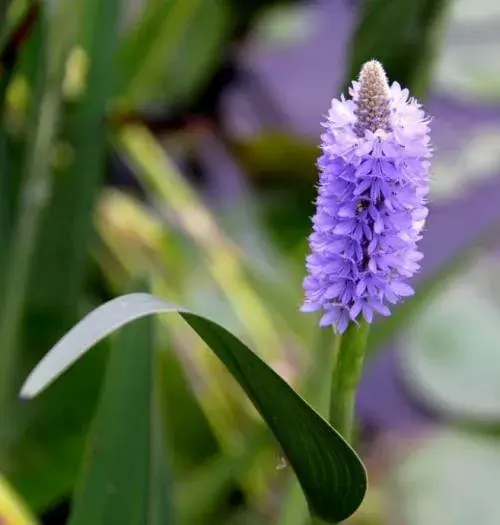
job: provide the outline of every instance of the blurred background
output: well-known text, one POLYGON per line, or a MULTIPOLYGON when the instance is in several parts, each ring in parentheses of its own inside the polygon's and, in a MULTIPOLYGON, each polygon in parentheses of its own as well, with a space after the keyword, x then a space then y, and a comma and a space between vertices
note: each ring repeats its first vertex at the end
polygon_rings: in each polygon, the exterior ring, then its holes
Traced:
MULTIPOLYGON (((29 370, 87 310, 131 288, 136 279, 148 276, 156 294, 210 316, 235 332, 312 403, 321 372, 312 349, 317 319, 298 313, 316 175, 320 124, 333 96, 340 96, 363 62, 374 57, 382 61, 390 78, 410 88, 431 115, 435 156, 432 173, 431 210, 421 246, 425 256, 416 294, 389 318, 378 321, 371 332, 366 369, 358 397, 358 448, 371 475, 368 497, 350 521, 354 524, 498 525, 500 517, 497 495, 500 479, 500 198, 500 6, 496 0, 103 0, 0 0, 0 524, 65 524, 106 366, 109 340, 102 343, 37 400, 26 404, 15 401, 16 391, 29 370)), ((171 502, 176 525, 249 524, 305 525, 307 519, 292 474, 236 383, 183 322, 159 318, 156 341, 171 502)))

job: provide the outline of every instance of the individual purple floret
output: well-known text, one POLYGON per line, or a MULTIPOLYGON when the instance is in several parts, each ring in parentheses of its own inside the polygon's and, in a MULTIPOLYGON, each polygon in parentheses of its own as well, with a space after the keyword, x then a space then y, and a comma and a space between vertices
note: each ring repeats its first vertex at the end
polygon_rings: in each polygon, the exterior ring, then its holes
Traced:
POLYGON ((380 62, 370 61, 363 66, 358 80, 350 89, 351 100, 334 99, 324 126, 327 130, 322 136, 322 154, 318 161, 320 173, 316 212, 313 218, 313 231, 309 238, 310 252, 306 263, 308 274, 304 280, 305 300, 301 310, 307 312, 323 310, 320 326, 332 325, 342 334, 351 321, 358 322, 360 314, 370 324, 375 311, 386 316, 390 314, 387 303, 396 303, 403 297, 413 295, 413 289, 405 282, 418 271, 422 256, 417 247, 428 211, 426 205, 429 188, 429 174, 431 151, 428 119, 415 99, 395 81, 390 88, 380 62))

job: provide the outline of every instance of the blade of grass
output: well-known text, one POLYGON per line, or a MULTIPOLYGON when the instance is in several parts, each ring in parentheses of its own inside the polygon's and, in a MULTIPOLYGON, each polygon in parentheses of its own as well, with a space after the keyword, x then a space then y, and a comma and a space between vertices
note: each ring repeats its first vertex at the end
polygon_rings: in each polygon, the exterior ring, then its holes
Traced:
MULTIPOLYGON (((185 254, 176 250, 176 242, 172 235, 162 227, 161 221, 152 215, 152 210, 119 192, 113 192, 114 197, 102 199, 100 213, 97 219, 98 228, 103 244, 99 250, 100 258, 104 263, 103 272, 117 294, 123 289, 123 283, 136 278, 147 271, 156 291, 176 299, 180 299, 179 287, 184 281, 186 273, 185 254), (120 280, 121 284, 114 282, 120 273, 124 274, 120 280), (163 258, 163 252, 168 246, 168 259, 163 258), (104 249, 106 253, 106 260, 102 260, 104 249)), ((220 453, 220 444, 215 437, 213 429, 221 430, 222 425, 217 420, 222 411, 219 405, 215 410, 204 410, 194 395, 193 386, 198 391, 206 392, 206 386, 201 384, 205 369, 205 360, 198 357, 192 343, 192 334, 182 321, 174 324, 161 319, 161 345, 163 350, 159 356, 159 366, 164 376, 161 391, 166 423, 172 440, 169 444, 175 473, 183 476, 187 470, 207 461, 220 453), (181 360, 197 380, 189 381, 181 365, 181 360), (176 410, 180 403, 183 407, 182 411, 176 410)), ((208 398, 213 398, 213 388, 210 388, 210 395, 201 395, 204 405, 208 398)))
POLYGON ((117 0, 87 0, 85 4, 84 34, 87 39, 83 44, 90 65, 84 93, 69 124, 74 146, 74 159, 69 172, 58 174, 49 212, 45 219, 39 253, 39 270, 34 287, 34 302, 47 307, 53 307, 61 317, 67 312, 65 330, 74 320, 77 305, 83 288, 89 256, 89 244, 92 231, 93 206, 104 177, 106 143, 105 108, 114 86, 114 75, 121 2, 117 0))
MULTIPOLYGON (((105 143, 104 109, 113 86, 112 70, 115 63, 116 29, 119 17, 119 1, 87 0, 70 6, 72 21, 78 22, 72 44, 79 42, 91 65, 84 80, 83 96, 65 107, 64 128, 61 133, 65 139, 69 138, 74 149, 73 163, 65 171, 57 170, 54 176, 54 186, 50 202, 44 213, 36 252, 37 270, 30 281, 25 320, 26 329, 23 334, 23 351, 21 367, 31 366, 43 346, 50 345, 73 323, 82 304, 82 291, 86 275, 92 219, 92 205, 103 178, 105 143)), ((94 411, 106 356, 104 352, 99 352, 63 381, 55 389, 32 405, 25 418, 8 465, 8 473, 34 509, 42 509, 68 492, 73 486, 83 445, 81 429, 87 425, 94 411)), ((34 61, 30 58, 24 68, 29 72, 34 61)), ((68 67, 64 81, 72 71, 68 67)), ((28 47, 37 43, 30 40, 28 47)))
MULTIPOLYGON (((232 419, 221 424, 220 420, 227 407, 221 407, 217 395, 216 406, 207 399, 214 397, 215 378, 209 379, 211 391, 207 392, 203 375, 207 371, 204 360, 198 358, 197 348, 192 349, 193 342, 200 346, 196 340, 192 341, 189 327, 184 324, 160 318, 161 351, 158 356, 158 366, 162 378, 160 391, 162 404, 162 413, 169 439, 167 444, 174 474, 182 479, 188 477, 188 481, 179 488, 179 523, 198 523, 202 516, 212 515, 213 511, 224 512, 223 501, 230 490, 235 488, 235 484, 239 476, 246 474, 256 449, 256 445, 244 446, 246 460, 241 459, 241 439, 236 453, 221 454, 221 449, 231 448, 224 445, 230 431, 235 427, 227 428, 231 423, 238 425, 232 419), (180 361, 197 377, 190 382, 182 368, 180 361), (200 396, 203 408, 194 395, 193 385, 200 396), (178 357, 188 351, 190 356, 178 357), (219 441, 214 437, 215 428, 219 441), (245 465, 240 468, 243 460, 245 465)), ((131 230, 132 216, 120 205, 116 211, 130 235, 131 230)), ((156 284, 155 288, 159 291, 166 292, 173 297, 177 296, 172 289, 156 284)), ((114 255, 118 261, 126 260, 126 250, 117 250, 114 255)), ((157 272, 155 264, 151 269, 152 275, 157 272)), ((136 275, 128 270, 129 279, 136 275)), ((157 276, 152 283, 164 277, 157 276)), ((227 388, 224 392, 227 398, 227 388)))
MULTIPOLYGON (((0 189, 0 291, 3 284, 3 278, 10 241, 17 211, 23 166, 23 154, 26 147, 24 141, 9 134, 7 116, 10 109, 6 96, 9 87, 16 62, 19 70, 39 99, 43 86, 43 71, 39 64, 44 62, 45 52, 45 25, 39 19, 30 33, 30 37, 21 48, 19 44, 13 46, 17 51, 13 54, 4 48, 2 52, 2 57, 10 57, 9 65, 0 63, 0 189)), ((35 109, 32 113, 33 126, 36 126, 36 119, 38 115, 35 109)), ((25 13, 21 19, 25 20, 28 15, 25 13)), ((29 108, 24 108, 28 113, 29 108)), ((8 38, 14 38, 10 34, 8 38)))
POLYGON ((74 36, 72 18, 72 10, 65 4, 51 15, 49 26, 45 76, 43 90, 37 110, 37 123, 25 166, 26 180, 21 192, 18 214, 8 257, 0 319, 0 455, 4 454, 8 439, 8 434, 13 428, 10 419, 13 401, 17 347, 17 342, 25 304, 28 283, 33 261, 41 216, 49 201, 51 188, 51 149, 57 131, 61 99, 61 88, 66 58, 74 36))
POLYGON ((235 481, 252 467, 256 456, 266 444, 267 431, 260 429, 257 433, 249 437, 239 456, 235 457, 218 456, 193 472, 180 486, 178 496, 178 525, 196 525, 202 523, 207 516, 213 517, 216 512, 220 507, 223 500, 234 486, 235 481))
POLYGON ((144 318, 124 328, 114 343, 110 358, 105 385, 97 415, 89 437, 88 452, 80 485, 75 497, 69 525, 141 524, 148 525, 166 525, 173 522, 164 458, 162 451, 163 442, 160 436, 161 430, 155 373, 155 351, 152 318, 144 318))
POLYGON ((204 253, 210 271, 236 312, 243 326, 247 327, 250 335, 258 348, 268 348, 275 352, 281 347, 280 338, 271 320, 272 316, 249 283, 240 254, 235 246, 225 236, 208 210, 184 180, 155 138, 144 127, 134 126, 126 126, 119 132, 118 141, 136 171, 140 181, 148 189, 172 209, 181 226, 194 242, 204 253))

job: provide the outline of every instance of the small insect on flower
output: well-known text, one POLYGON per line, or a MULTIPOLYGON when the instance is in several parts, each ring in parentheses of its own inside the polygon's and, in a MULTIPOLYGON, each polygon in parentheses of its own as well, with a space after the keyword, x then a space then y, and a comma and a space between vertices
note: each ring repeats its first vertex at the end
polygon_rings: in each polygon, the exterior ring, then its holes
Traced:
POLYGON ((324 126, 327 130, 322 136, 321 155, 318 161, 320 174, 312 234, 309 238, 310 251, 306 264, 308 274, 304 280, 305 300, 301 310, 305 312, 322 311, 320 326, 332 325, 342 334, 351 322, 357 322, 361 316, 370 324, 375 312, 386 316, 390 314, 387 303, 396 303, 403 297, 413 295, 413 289, 405 282, 418 271, 422 255, 417 248, 428 211, 426 205, 429 188, 430 159, 432 155, 429 133, 429 120, 416 100, 396 82, 389 86, 382 64, 374 60, 364 64, 357 82, 353 82, 349 92, 351 99, 334 99, 324 126))

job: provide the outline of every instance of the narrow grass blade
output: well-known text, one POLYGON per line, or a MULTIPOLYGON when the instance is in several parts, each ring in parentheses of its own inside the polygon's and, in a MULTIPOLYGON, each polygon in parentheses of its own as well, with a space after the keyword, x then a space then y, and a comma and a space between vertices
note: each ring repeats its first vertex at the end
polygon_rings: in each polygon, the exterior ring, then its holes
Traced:
MULTIPOLYGON (((246 473, 255 463, 256 456, 267 443, 267 429, 259 428, 258 432, 247 439, 246 444, 242 449, 241 454, 235 457, 219 456, 195 470, 180 486, 178 497, 178 525, 198 525, 204 522, 207 516, 211 517, 210 523, 217 523, 217 512, 224 513, 228 509, 223 507, 231 490, 234 490, 236 480, 246 473)), ((307 505, 304 503, 306 510, 307 516, 307 505)))
POLYGON ((49 201, 51 189, 51 149, 55 140, 58 127, 61 102, 61 86, 66 58, 74 36, 71 13, 68 5, 64 4, 54 11, 50 20, 42 91, 37 110, 37 121, 26 158, 26 177, 20 196, 17 215, 8 254, 0 315, 0 456, 4 453, 11 438, 6 433, 12 431, 13 423, 12 419, 15 369, 18 351, 18 338, 23 318, 28 289, 29 280, 35 255, 41 217, 49 201))
POLYGON ((117 0, 87 0, 84 4, 85 8, 82 26, 86 40, 82 43, 90 65, 82 98, 78 101, 74 112, 68 118, 69 137, 74 147, 74 159, 68 171, 58 174, 49 211, 44 222, 38 257, 39 271, 33 287, 34 301, 43 307, 56 309, 60 318, 69 311, 65 318, 72 321, 84 283, 89 257, 89 242, 92 232, 93 206, 104 177, 106 143, 105 108, 114 88, 117 41, 121 2, 117 0))
MULTIPOLYGON (((160 393, 163 416, 171 441, 169 451, 172 457, 173 469, 182 475, 197 466, 211 460, 220 454, 220 447, 207 418, 196 398, 191 385, 174 351, 165 349, 159 352, 157 364, 160 376, 160 393), (178 411, 179 406, 184 408, 178 411)), ((163 324, 162 329, 166 328, 163 324)))
MULTIPOLYGON (((27 299, 23 308, 22 349, 15 372, 2 369, 0 374, 16 377, 40 358, 39 349, 50 345, 74 323, 81 305, 87 267, 92 220, 92 206, 102 181, 106 143, 104 113, 113 85, 113 71, 120 8, 122 3, 117 0, 87 0, 83 2, 43 2, 39 19, 20 56, 19 73, 34 91, 38 82, 36 72, 45 74, 43 54, 54 54, 51 47, 53 38, 67 38, 65 54, 59 66, 58 78, 49 70, 51 86, 61 96, 61 91, 67 90, 69 72, 73 72, 75 43, 82 44, 79 52, 87 57, 89 66, 85 76, 83 95, 60 108, 62 128, 52 140, 51 120, 44 113, 29 128, 42 127, 43 139, 51 142, 33 163, 35 173, 40 179, 49 164, 52 171, 51 193, 44 195, 45 204, 36 216, 36 248, 31 258, 37 266, 25 283, 27 299), (54 155, 67 142, 71 143, 74 162, 63 171, 58 164, 53 163, 54 155), (59 10, 65 10, 64 17, 54 15, 59 10)), ((7 473, 34 510, 43 509, 69 492, 75 481, 84 440, 81 430, 87 426, 94 412, 106 357, 106 352, 98 352, 56 386, 50 393, 15 415, 22 415, 22 426, 4 465, 7 473)), ((21 288, 13 284, 15 294, 21 295, 21 288)))
POLYGON ((134 320, 151 314, 168 313, 177 313, 189 324, 222 361, 244 390, 272 431, 280 444, 286 457, 296 474, 308 501, 311 512, 329 522, 339 522, 350 516, 360 505, 366 490, 366 472, 358 456, 336 431, 255 354, 232 334, 213 321, 172 305, 164 300, 148 294, 130 294, 108 302, 92 312, 63 337, 38 365, 26 381, 21 393, 22 397, 33 397, 45 388, 86 352, 89 348, 120 327, 134 320))
POLYGON ((166 502, 168 497, 164 459, 161 453, 162 440, 157 438, 160 428, 155 383, 155 357, 152 318, 142 318, 137 322, 129 325, 120 332, 112 348, 104 389, 95 422, 91 431, 81 483, 74 500, 70 525, 144 524, 151 525, 172 523, 170 514, 172 510, 171 505, 166 502))
POLYGON ((154 136, 143 126, 126 126, 120 130, 118 137, 119 143, 144 187, 173 212, 176 220, 193 243, 205 255, 207 267, 222 291, 255 345, 266 350, 268 358, 279 355, 281 347, 281 340, 273 321, 272 313, 249 281, 243 254, 222 231, 216 219, 184 179, 154 136))

